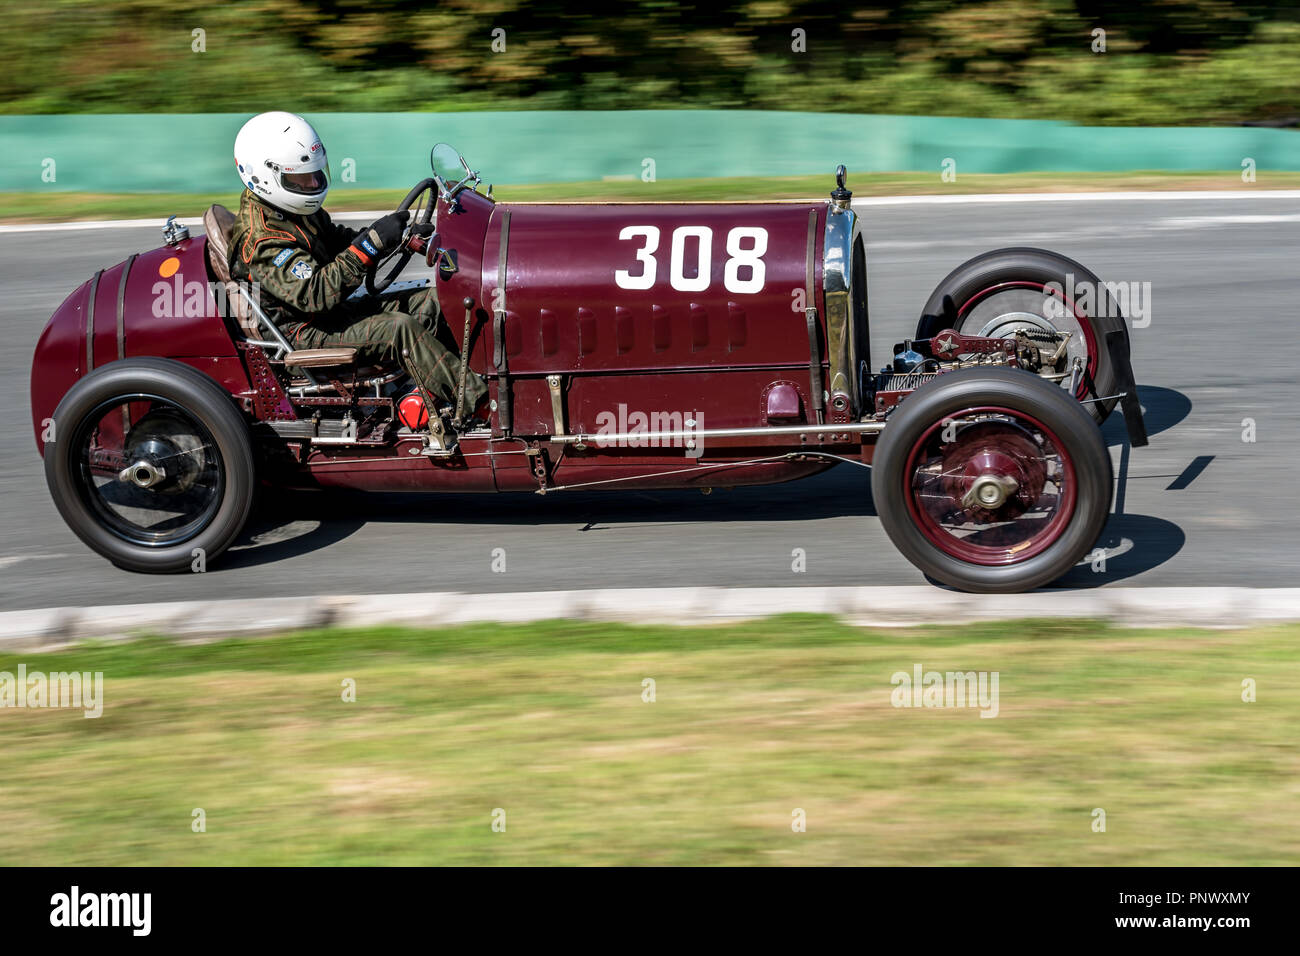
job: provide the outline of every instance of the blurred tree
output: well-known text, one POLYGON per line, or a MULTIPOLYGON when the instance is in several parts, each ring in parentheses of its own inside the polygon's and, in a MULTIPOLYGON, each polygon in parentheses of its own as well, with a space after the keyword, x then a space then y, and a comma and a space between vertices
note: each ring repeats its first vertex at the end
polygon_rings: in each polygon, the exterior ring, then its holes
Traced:
POLYGON ((746 108, 1059 118, 1116 124, 1234 122, 1296 113, 1291 92, 1300 49, 1300 14, 1296 6, 1226 0, 888 0, 849 5, 828 0, 615 0, 579 9, 557 0, 452 0, 434 5, 416 0, 51 0, 40 5, 2 0, 6 29, 0 36, 0 95, 9 113, 64 112, 319 110, 746 108), (1107 52, 1092 51, 1092 30, 1106 30, 1107 52), (202 51, 195 50, 195 30, 203 31, 202 51))

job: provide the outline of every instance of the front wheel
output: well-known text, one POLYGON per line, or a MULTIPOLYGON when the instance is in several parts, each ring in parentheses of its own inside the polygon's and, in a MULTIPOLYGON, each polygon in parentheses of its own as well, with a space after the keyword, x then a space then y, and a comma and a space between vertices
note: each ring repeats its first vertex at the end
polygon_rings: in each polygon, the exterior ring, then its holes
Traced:
POLYGON ((885 530, 903 555, 929 577, 962 591, 1003 593, 1026 591, 1055 581, 1082 559, 1097 540, 1109 514, 1112 491, 1112 463, 1099 429, 1087 412, 1063 390, 1025 371, 987 366, 942 374, 905 399, 891 416, 876 448, 872 469, 872 492, 885 530))
POLYGON ((254 466, 247 426, 225 390, 196 369, 170 359, 143 358, 120 360, 90 373, 71 388, 54 412, 55 439, 45 446, 45 474, 54 503, 69 526, 87 545, 123 569, 160 574, 202 568, 233 542, 245 524, 254 491, 254 466))
POLYGON ((960 265, 936 286, 925 306, 915 337, 926 340, 949 328, 966 335, 999 338, 1020 336, 1040 355, 1039 375, 1073 393, 1100 424, 1114 408, 1117 377, 1106 343, 1106 333, 1116 330, 1128 335, 1126 320, 1109 289, 1096 275, 1074 260, 1047 250, 1031 248, 1009 248, 987 252, 960 265))

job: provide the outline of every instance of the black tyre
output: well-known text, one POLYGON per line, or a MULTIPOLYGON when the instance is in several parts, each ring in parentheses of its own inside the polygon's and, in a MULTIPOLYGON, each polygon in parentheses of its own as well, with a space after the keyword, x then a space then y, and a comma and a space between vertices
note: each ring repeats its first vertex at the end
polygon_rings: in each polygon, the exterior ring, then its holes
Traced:
MULTIPOLYGON (((1105 338, 1107 331, 1122 330, 1127 337, 1127 323, 1114 298, 1094 273, 1068 257, 1036 248, 1010 248, 991 251, 963 263, 938 284, 925 306, 915 334, 918 339, 929 339, 948 327, 967 335, 1006 337, 1023 330, 1030 338, 1060 332, 1071 332, 1064 354, 1039 372, 1067 389, 1076 358, 1085 372, 1076 384, 1075 397, 1081 401, 1115 395, 1116 380, 1105 338)), ((1093 401, 1085 406, 1096 421, 1103 422, 1117 402, 1113 399, 1103 402, 1093 401)))
POLYGON ((903 555, 929 577, 960 590, 976 592, 1020 592, 1048 584, 1068 571, 1092 549, 1108 518, 1113 487, 1111 460, 1097 424, 1064 390, 1027 372, 1006 367, 970 368, 943 374, 905 398, 890 417, 874 453, 871 490, 885 530, 903 555))
POLYGON ((205 567, 234 541, 246 522, 254 491, 254 466, 247 425, 226 391, 195 368, 168 359, 142 358, 117 361, 91 373, 71 387, 54 413, 55 440, 45 446, 45 477, 57 508, 71 529, 90 547, 120 567, 140 572, 167 573, 205 567))

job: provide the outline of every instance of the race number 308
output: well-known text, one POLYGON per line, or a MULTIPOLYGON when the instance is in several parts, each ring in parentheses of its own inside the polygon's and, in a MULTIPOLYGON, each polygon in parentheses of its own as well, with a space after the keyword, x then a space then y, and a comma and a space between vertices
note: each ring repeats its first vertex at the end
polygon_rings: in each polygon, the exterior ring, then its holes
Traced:
MULTIPOLYGON (((711 275, 713 231, 709 226, 680 226, 673 230, 669 246, 669 285, 676 290, 686 292, 701 292, 709 287, 711 275), (688 249, 694 245, 691 265, 693 274, 687 275, 688 249)), ((762 258, 768 247, 767 229, 760 227, 734 227, 727 234, 725 246, 727 254, 723 280, 725 289, 731 293, 750 294, 761 292, 765 281, 765 264, 762 258)), ((648 225, 630 225, 619 232, 619 240, 638 242, 634 252, 637 264, 634 268, 615 270, 616 285, 622 289, 643 290, 652 288, 657 279, 658 263, 656 256, 661 240, 660 228, 648 225)))

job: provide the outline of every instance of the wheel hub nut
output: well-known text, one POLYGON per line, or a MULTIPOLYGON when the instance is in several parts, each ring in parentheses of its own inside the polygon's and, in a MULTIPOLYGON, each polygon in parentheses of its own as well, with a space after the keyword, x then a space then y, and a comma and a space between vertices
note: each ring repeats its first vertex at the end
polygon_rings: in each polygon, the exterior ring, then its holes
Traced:
POLYGON ((147 461, 139 460, 129 465, 120 472, 118 476, 119 480, 132 483, 141 488, 149 488, 164 480, 166 476, 164 470, 147 461))
POLYGON ((1003 505, 1009 497, 1017 491, 1019 484, 1013 477, 985 474, 977 477, 962 499, 963 506, 969 509, 976 508, 995 510, 1003 505))

